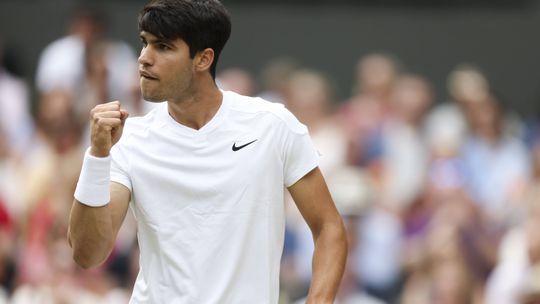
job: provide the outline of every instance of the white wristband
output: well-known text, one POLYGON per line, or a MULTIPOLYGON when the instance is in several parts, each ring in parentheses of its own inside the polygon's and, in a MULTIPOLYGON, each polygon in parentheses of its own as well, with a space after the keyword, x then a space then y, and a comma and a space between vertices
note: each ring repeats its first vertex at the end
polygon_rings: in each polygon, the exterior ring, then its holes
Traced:
POLYGON ((110 168, 111 158, 110 156, 104 157, 96 157, 89 154, 90 149, 86 150, 80 175, 74 195, 75 199, 84 204, 93 207, 99 207, 104 206, 110 202, 110 168))

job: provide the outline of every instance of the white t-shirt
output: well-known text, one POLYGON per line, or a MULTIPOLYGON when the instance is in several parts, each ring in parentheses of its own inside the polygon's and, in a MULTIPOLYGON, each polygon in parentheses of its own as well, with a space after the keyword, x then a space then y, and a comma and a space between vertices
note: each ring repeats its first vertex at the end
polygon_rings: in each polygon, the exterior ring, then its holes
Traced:
POLYGON ((311 141, 306 127, 281 105, 225 91, 221 108, 206 125, 197 130, 179 124, 168 114, 167 103, 163 103, 144 117, 128 119, 123 136, 111 151, 112 159, 111 179, 126 186, 132 193, 131 207, 138 222, 138 237, 140 249, 140 268, 130 303, 218 303, 251 304, 277 303, 279 290, 279 269, 284 237, 284 186, 289 187, 317 166, 319 156, 311 141))

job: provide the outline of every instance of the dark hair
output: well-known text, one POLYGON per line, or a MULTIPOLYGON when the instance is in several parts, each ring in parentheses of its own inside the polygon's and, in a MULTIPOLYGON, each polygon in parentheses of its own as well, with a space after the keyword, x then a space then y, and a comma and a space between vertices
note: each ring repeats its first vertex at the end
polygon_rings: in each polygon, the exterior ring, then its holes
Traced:
POLYGON ((183 39, 189 47, 191 59, 199 52, 207 48, 213 49, 214 53, 214 60, 210 68, 211 75, 215 79, 217 61, 221 52, 230 36, 231 30, 231 23, 229 15, 224 6, 217 0, 154 0, 143 8, 139 15, 138 23, 139 31, 143 31, 148 32, 162 39, 168 40, 183 39))

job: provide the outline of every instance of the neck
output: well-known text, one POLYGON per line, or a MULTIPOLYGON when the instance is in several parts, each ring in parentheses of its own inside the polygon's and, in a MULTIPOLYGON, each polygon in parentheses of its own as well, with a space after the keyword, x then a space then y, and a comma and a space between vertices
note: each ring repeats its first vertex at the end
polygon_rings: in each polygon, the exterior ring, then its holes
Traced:
POLYGON ((221 106, 223 97, 221 91, 216 86, 213 81, 211 81, 199 86, 192 93, 188 94, 183 97, 176 100, 168 100, 168 110, 169 114, 174 120, 183 125, 196 130, 200 129, 212 119, 221 106))

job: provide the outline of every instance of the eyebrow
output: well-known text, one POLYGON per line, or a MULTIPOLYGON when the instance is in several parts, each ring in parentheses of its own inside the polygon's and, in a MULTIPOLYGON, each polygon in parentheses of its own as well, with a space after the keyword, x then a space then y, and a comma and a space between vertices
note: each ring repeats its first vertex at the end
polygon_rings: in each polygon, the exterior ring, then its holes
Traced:
POLYGON ((172 44, 171 41, 161 38, 157 37, 154 39, 148 39, 144 36, 141 33, 139 36, 141 40, 145 41, 143 42, 154 43, 162 43, 170 45, 172 44))

